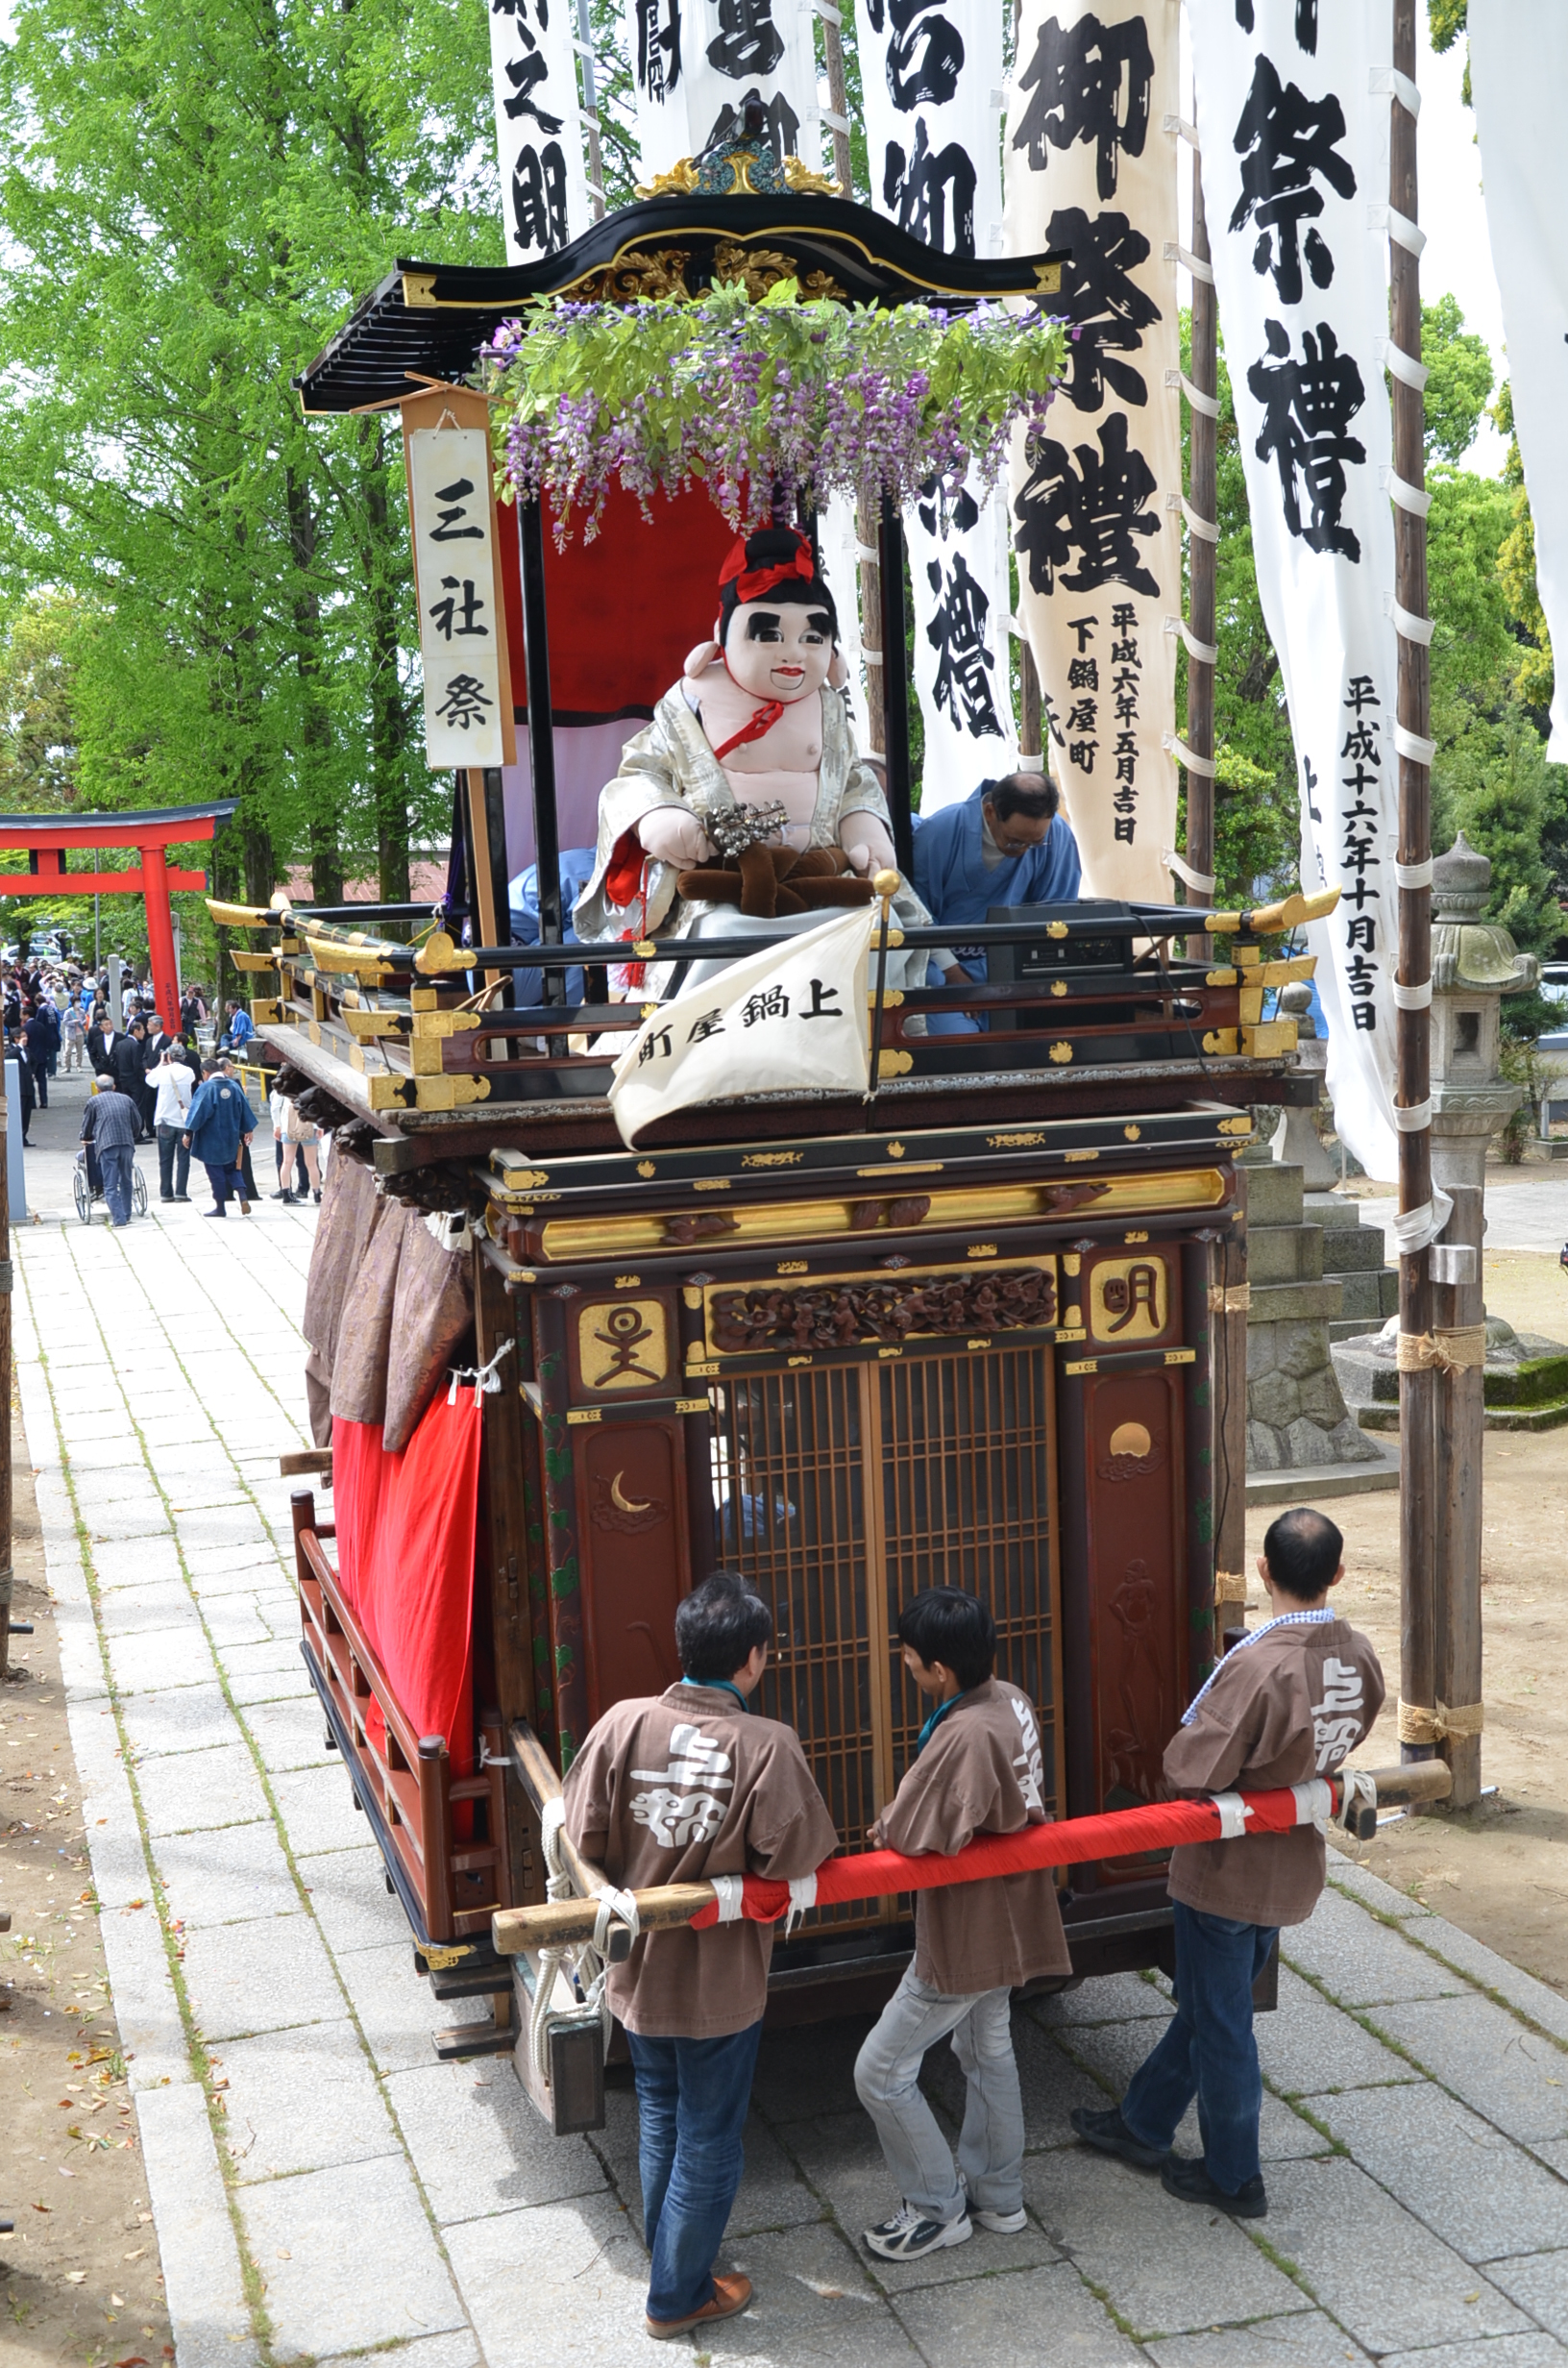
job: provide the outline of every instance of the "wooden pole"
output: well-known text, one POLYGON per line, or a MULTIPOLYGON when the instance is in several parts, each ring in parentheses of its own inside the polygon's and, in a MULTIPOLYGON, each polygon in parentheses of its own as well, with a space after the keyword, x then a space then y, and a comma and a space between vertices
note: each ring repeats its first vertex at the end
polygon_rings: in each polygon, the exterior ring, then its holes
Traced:
MULTIPOLYGON (((1481 1584, 1484 1431, 1483 1369, 1476 1366, 1438 1377, 1434 1458, 1441 1495, 1436 1540, 1434 1691, 1450 1707, 1473 1707, 1482 1700, 1482 1630, 1481 1584)), ((1454 1206, 1442 1238, 1444 1249, 1458 1252, 1445 1263, 1458 1270, 1461 1280, 1433 1286, 1435 1319, 1440 1327, 1481 1325, 1484 1320, 1482 1273, 1483 1190, 1476 1185, 1448 1184, 1454 1206)), ((1481 1796, 1482 1737, 1478 1735, 1448 1736, 1437 1748, 1452 1772, 1451 1803, 1456 1808, 1471 1807, 1481 1796)))
MULTIPOLYGON (((1192 386, 1210 399, 1217 398, 1217 304, 1213 282, 1194 272, 1191 289, 1190 372, 1192 386)), ((1217 518, 1216 462, 1217 420, 1194 404, 1189 418, 1189 504, 1194 515, 1212 522, 1217 518)), ((1191 768, 1187 775, 1186 859, 1192 871, 1207 877, 1214 873, 1214 793, 1213 777, 1191 768)), ((1188 624, 1194 641, 1213 646, 1215 639, 1216 545, 1193 533, 1188 546, 1188 624)), ((1214 668, 1212 661, 1195 657, 1188 651, 1187 685, 1187 743, 1195 756, 1212 760, 1214 752, 1214 668)), ((1192 254, 1206 263, 1211 258, 1202 185, 1200 153, 1192 149, 1192 254)), ((1186 902, 1211 907, 1213 892, 1185 885, 1186 902)))
MULTIPOLYGON (((1431 1369, 1401 1373, 1401 1698, 1411 1706, 1432 1710, 1436 1693, 1435 1558, 1438 1481, 1433 1417, 1442 1381, 1431 1369)), ((1398 980, 1406 986, 1422 985, 1431 976, 1431 768, 1413 756, 1399 755, 1399 862, 1425 870, 1427 885, 1399 888, 1398 980)), ((1418 618, 1428 614, 1426 527, 1423 513, 1395 500, 1396 602, 1418 618)), ((1392 345, 1417 364, 1422 351, 1418 258, 1394 235, 1390 240, 1392 345)), ((1430 1010, 1397 1011, 1397 1101, 1403 1108, 1419 1108, 1430 1097, 1430 1010)), ((1392 377, 1394 475, 1418 495, 1424 484, 1424 406, 1420 388, 1392 377)), ((1390 206, 1393 215, 1416 223, 1418 199, 1416 120, 1397 94, 1391 99, 1390 206)), ((1430 670, 1427 647, 1401 634, 1398 640, 1398 720, 1408 733, 1426 741, 1430 728, 1430 670)), ((1425 1208, 1433 1196, 1430 1125, 1399 1136, 1399 1196, 1402 1215, 1425 1208)), ((1433 1294, 1425 1248, 1400 1259, 1400 1330, 1406 1336, 1427 1334, 1433 1326, 1433 1294)), ((1413 81, 1416 68, 1416 0, 1393 0, 1393 61, 1396 71, 1413 81)), ((1405 1759, 1431 1759, 1433 1744, 1401 1744, 1405 1759)))
POLYGON ((0 1064, 0 1404, 5 1410, 3 1449, 0 1453, 0 1685, 5 1682, 9 1666, 9 1630, 13 1595, 12 1540, 12 1436, 11 1411, 12 1385, 12 1270, 9 1212, 9 1107, 5 1095, 5 1070, 0 1064))
POLYGON ((1048 754, 1043 746, 1043 718, 1040 678, 1029 642, 1023 637, 1019 642, 1019 714, 1020 770, 1035 770, 1049 775, 1048 754))
POLYGON ((884 712, 886 725, 886 789, 898 868, 907 880, 913 873, 913 839, 909 733, 909 695, 908 652, 904 607, 904 537, 901 512, 888 495, 883 494, 880 528, 884 712))
POLYGON ((1219 1304, 1213 1317, 1213 1413, 1214 1438, 1215 1651, 1223 1653, 1225 1629, 1244 1625, 1247 1589, 1245 1545, 1247 1410, 1247 1170, 1242 1164, 1237 1168, 1237 1221, 1223 1231, 1213 1258, 1214 1285, 1219 1304))

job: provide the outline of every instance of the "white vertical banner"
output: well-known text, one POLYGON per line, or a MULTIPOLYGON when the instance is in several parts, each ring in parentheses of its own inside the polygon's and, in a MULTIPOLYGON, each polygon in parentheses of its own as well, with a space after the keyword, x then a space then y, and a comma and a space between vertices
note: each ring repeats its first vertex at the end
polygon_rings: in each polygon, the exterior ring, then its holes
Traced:
POLYGON ((499 767, 505 761, 501 656, 502 614, 491 494, 492 461, 487 434, 479 428, 449 427, 405 432, 424 686, 427 761, 432 768, 499 767))
MULTIPOLYGON (((913 235, 943 253, 987 259, 1002 252, 1002 214, 999 143, 1003 72, 1002 0, 857 0, 857 30, 872 206, 913 235)), ((920 805, 923 815, 965 798, 983 780, 1014 770, 1018 752, 1011 686, 1011 595, 1005 492, 987 494, 972 476, 955 495, 932 488, 904 513, 915 612, 913 668, 925 736, 920 805)))
POLYGON ((1301 798, 1303 885, 1339 885, 1340 907, 1310 933, 1328 1026, 1327 1080, 1339 1133, 1371 1175, 1392 1181, 1398 1171, 1394 1120, 1398 792, 1391 412, 1384 382, 1391 13, 1387 5, 1318 7, 1315 0, 1188 0, 1205 198, 1220 316, 1246 481, 1261 600, 1288 703, 1301 798))
POLYGON ((590 222, 575 37, 576 23, 575 0, 490 0, 490 34, 494 104, 508 261, 520 262, 553 253, 586 231, 590 222))
POLYGON ((815 56, 814 13, 809 0, 624 0, 625 39, 635 86, 640 156, 644 177, 649 180, 739 131, 747 100, 759 101, 778 158, 796 155, 813 171, 821 168, 821 124, 815 56))
MULTIPOLYGON (((818 537, 821 571, 833 595, 840 631, 840 644, 847 675, 845 688, 859 749, 864 754, 871 750, 865 675, 865 644, 859 607, 860 550, 856 506, 852 497, 841 492, 832 494, 818 518, 818 537)), ((867 620, 873 652, 880 640, 880 622, 867 620)))
POLYGON ((1016 436, 1011 479, 1020 612, 1041 684, 1042 730, 1082 858, 1085 895, 1165 901, 1173 893, 1164 855, 1175 844, 1178 777, 1167 743, 1174 728, 1175 640, 1165 622, 1181 614, 1181 459, 1179 392, 1176 135, 1164 125, 1178 113, 1178 0, 1023 0, 1005 145, 1006 251, 1016 254, 1068 248, 1058 309, 1071 321, 1068 377, 1042 431, 1016 436))
POLYGON ((1484 198, 1493 261, 1502 298, 1514 420, 1534 527, 1537 587, 1556 658, 1549 757, 1568 762, 1568 475, 1561 429, 1568 396, 1568 147, 1564 135, 1563 102, 1568 84, 1568 10, 1515 0, 1471 0, 1468 18, 1471 87, 1482 154, 1484 198))

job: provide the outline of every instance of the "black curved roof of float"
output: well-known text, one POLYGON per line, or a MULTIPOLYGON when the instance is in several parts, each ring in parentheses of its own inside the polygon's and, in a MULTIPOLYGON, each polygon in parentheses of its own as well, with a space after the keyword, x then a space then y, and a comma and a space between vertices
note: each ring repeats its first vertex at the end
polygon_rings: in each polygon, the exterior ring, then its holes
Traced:
MULTIPOLYGON (((583 298, 663 293, 673 249, 681 284, 695 295, 714 281, 719 247, 731 244, 767 273, 783 257, 808 291, 815 274, 819 289, 855 303, 887 306, 915 302, 961 309, 1009 297, 1048 297, 1057 293, 1065 249, 1025 257, 968 259, 941 254, 861 205, 813 193, 715 196, 682 192, 658 196, 612 212, 566 248, 532 262, 496 268, 450 267, 402 260, 361 303, 318 357, 294 381, 306 415, 340 414, 405 397, 417 376, 450 382, 467 376, 496 328, 532 300, 578 293, 583 298)), ((734 258, 721 276, 735 276, 734 258)))

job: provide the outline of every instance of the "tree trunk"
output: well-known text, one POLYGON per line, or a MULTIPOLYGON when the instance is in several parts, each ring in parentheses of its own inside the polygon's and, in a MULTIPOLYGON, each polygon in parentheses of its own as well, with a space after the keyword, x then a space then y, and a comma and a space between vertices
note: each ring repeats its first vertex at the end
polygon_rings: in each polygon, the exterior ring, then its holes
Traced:
POLYGON ((343 873, 334 785, 331 777, 331 725, 321 692, 321 604, 314 580, 318 525, 306 483, 291 465, 285 471, 285 488, 292 556, 299 579, 293 601, 296 662, 301 693, 302 718, 300 764, 309 836, 312 898, 317 903, 331 904, 342 901, 343 873))
POLYGON ((399 670, 395 567, 401 555, 392 549, 384 437, 380 422, 367 421, 363 432, 365 512, 368 532, 361 555, 370 615, 372 797, 376 818, 380 899, 385 903, 407 902, 410 893, 409 843, 405 770, 408 725, 399 670))

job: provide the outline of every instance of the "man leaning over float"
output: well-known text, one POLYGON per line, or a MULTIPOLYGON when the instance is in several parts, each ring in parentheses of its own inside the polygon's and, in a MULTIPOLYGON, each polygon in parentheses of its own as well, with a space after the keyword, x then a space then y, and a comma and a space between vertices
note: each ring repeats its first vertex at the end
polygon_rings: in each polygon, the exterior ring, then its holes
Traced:
MULTIPOLYGON (((859 753, 843 687, 846 678, 832 594, 817 575, 810 540, 793 528, 768 528, 737 540, 720 575, 720 609, 712 636, 690 653, 681 679, 660 700, 650 726, 626 743, 617 777, 601 791, 596 865, 574 912, 580 940, 752 935, 781 926, 792 933, 818 925, 831 910, 873 900, 872 876, 896 866, 888 807, 875 774, 859 753)), ((675 965, 632 962, 613 974, 623 993, 659 996, 669 990, 675 965)), ((888 984, 899 988, 924 983, 926 954, 896 950, 889 958, 888 984)), ((906 925, 924 924, 929 915, 907 882, 901 882, 893 912, 906 925)))

